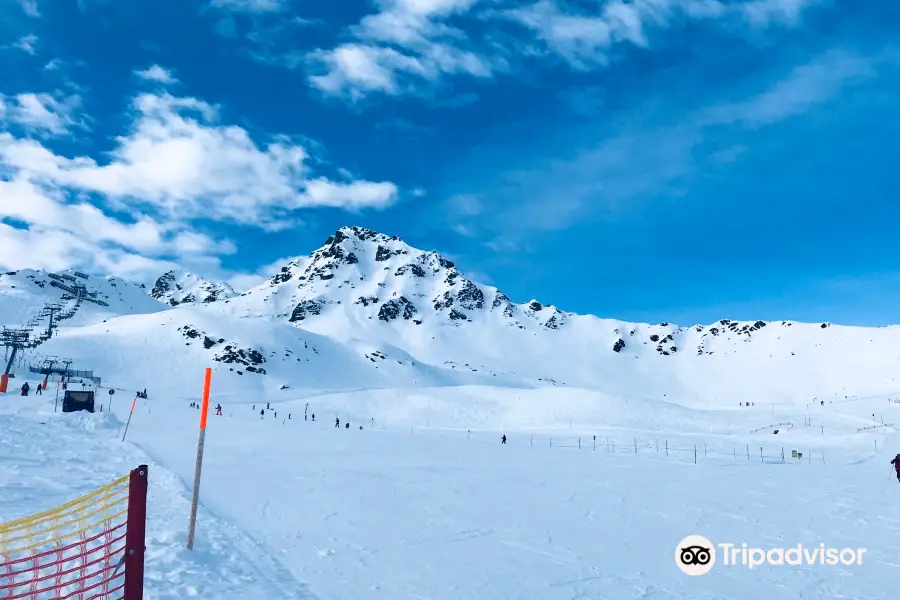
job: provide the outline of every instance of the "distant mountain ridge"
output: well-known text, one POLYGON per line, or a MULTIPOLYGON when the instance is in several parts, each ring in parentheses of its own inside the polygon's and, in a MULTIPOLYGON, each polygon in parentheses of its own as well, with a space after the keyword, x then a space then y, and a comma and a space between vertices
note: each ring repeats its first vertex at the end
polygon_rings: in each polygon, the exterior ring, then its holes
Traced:
POLYGON ((163 274, 151 289, 115 278, 85 276, 83 288, 107 305, 64 299, 63 291, 52 286, 50 274, 28 270, 0 276, 0 325, 31 327, 35 337, 45 334, 46 321, 35 320, 46 303, 62 303, 73 316, 59 324, 58 332, 35 349, 36 355, 84 356, 117 377, 135 377, 156 387, 191 385, 185 378, 211 364, 227 374, 229 389, 300 388, 332 389, 437 385, 564 386, 600 389, 610 394, 658 398, 680 392, 700 403, 716 404, 738 395, 758 399, 807 397, 853 390, 871 392, 900 391, 895 369, 900 357, 900 327, 864 328, 777 321, 737 321, 726 319, 707 325, 645 324, 574 314, 536 300, 516 304, 502 290, 470 280, 454 263, 436 252, 413 248, 400 239, 360 227, 342 227, 309 255, 290 259, 261 284, 238 295, 229 287, 180 270, 163 274))
POLYGON ((176 306, 183 304, 200 303, 210 303, 235 297, 237 293, 225 282, 212 282, 190 272, 172 270, 159 277, 149 292, 151 297, 165 304, 176 306))

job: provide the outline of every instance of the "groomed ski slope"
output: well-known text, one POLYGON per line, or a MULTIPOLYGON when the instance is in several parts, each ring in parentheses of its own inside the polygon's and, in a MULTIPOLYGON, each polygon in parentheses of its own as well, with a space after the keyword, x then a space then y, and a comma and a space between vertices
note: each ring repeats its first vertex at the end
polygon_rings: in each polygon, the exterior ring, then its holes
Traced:
MULTIPOLYGON (((894 599, 900 571, 895 545, 900 532, 896 509, 900 488, 887 463, 900 446, 892 427, 856 434, 856 429, 876 421, 895 422, 900 407, 881 397, 817 406, 698 411, 671 403, 624 399, 618 411, 611 399, 601 400, 602 411, 587 413, 586 391, 544 390, 554 398, 523 396, 523 391, 500 388, 447 388, 346 393, 281 400, 261 419, 264 396, 237 399, 215 389, 211 403, 224 402, 224 417, 209 417, 196 553, 184 550, 199 417, 187 399, 139 401, 126 444, 116 441, 117 427, 106 414, 90 416, 52 415, 52 398, 3 398, 1 519, 54 505, 147 460, 152 474, 148 553, 149 598, 255 598, 548 600, 578 598, 681 600, 696 599, 894 599), (739 545, 867 548, 863 564, 850 566, 715 567, 708 576, 689 578, 674 563, 675 545, 689 533, 739 545), (722 453, 693 460, 692 453, 658 453, 651 442, 656 438, 685 449, 704 444, 722 453), (807 451, 802 464, 780 464, 780 446, 807 451), (795 424, 788 430, 750 434, 749 430, 785 420, 795 424), (468 407, 463 414, 446 410, 450 401, 468 407), (616 453, 606 451, 605 437, 619 441, 616 453), (306 402, 318 421, 302 421, 306 402), (498 442, 502 432, 510 437, 506 447, 498 442), (752 458, 738 455, 749 444, 752 458), (637 454, 627 443, 639 439, 637 454), (597 451, 587 440, 598 435, 597 451), (351 430, 342 427, 350 412, 351 430), (342 428, 333 428, 336 412, 342 428)), ((131 400, 120 394, 113 399, 114 411, 123 422, 131 400)))

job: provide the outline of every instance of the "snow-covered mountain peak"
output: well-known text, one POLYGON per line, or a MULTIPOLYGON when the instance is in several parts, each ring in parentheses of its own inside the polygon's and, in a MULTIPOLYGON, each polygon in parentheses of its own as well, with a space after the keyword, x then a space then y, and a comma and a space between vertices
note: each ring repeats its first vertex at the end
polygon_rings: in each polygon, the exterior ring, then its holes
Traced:
POLYGON ((396 236, 390 236, 360 227, 343 227, 327 238, 322 246, 306 257, 298 257, 288 262, 266 283, 244 294, 235 304, 244 316, 266 316, 285 317, 292 322, 303 322, 307 325, 336 311, 348 317, 350 322, 407 321, 412 325, 420 325, 427 321, 444 325, 456 325, 491 317, 525 329, 524 321, 557 329, 565 314, 535 301, 528 305, 515 305, 505 294, 493 287, 482 285, 466 277, 453 262, 436 252, 414 248, 396 236))
POLYGON ((150 292, 150 296, 162 303, 177 306, 182 304, 209 303, 229 299, 238 295, 226 282, 212 282, 190 272, 173 270, 166 273, 158 278, 150 292))

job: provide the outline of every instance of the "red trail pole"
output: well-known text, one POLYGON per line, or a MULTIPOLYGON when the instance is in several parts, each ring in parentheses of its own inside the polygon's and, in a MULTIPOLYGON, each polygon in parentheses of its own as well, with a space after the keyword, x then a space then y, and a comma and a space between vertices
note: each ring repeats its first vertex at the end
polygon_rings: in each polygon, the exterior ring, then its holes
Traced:
POLYGON ((122 441, 124 442, 127 434, 128 428, 134 412, 136 404, 136 398, 134 398, 130 411, 129 415, 123 435, 122 441))
POLYGON ((196 523, 196 517, 199 499, 199 489, 208 412, 209 399, 212 369, 208 367, 205 372, 203 396, 202 399, 200 421, 200 430, 197 451, 193 492, 188 538, 187 544, 187 548, 192 550, 194 542, 196 523))

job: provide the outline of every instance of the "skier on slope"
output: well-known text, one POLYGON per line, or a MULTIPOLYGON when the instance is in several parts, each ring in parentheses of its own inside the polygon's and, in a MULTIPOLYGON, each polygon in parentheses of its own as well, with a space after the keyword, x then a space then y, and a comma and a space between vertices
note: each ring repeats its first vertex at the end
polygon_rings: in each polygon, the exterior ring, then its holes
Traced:
POLYGON ((222 416, 222 408, 221 404, 217 404, 216 409, 216 415, 218 416, 222 416))
POLYGON ((311 416, 311 419, 314 423, 315 421, 315 416, 314 412, 311 416))
POLYGON ((21 388, 21 395, 24 396, 28 396, 30 388, 29 384, 26 381, 21 388))
POLYGON ((335 422, 335 428, 339 428, 340 427, 340 423, 339 418, 336 417, 335 422))
POLYGON ((507 438, 505 434, 504 434, 501 439, 501 443, 504 444, 506 444, 507 440, 507 438))
POLYGON ((265 411, 266 410, 262 409, 260 411, 261 418, 264 418, 265 411))
POLYGON ((891 461, 891 463, 894 467, 897 475, 898 482, 900 482, 900 454, 896 454, 898 455, 891 461))
POLYGON ((36 390, 36 394, 38 395, 42 395, 42 386, 40 382, 37 385, 36 390))

